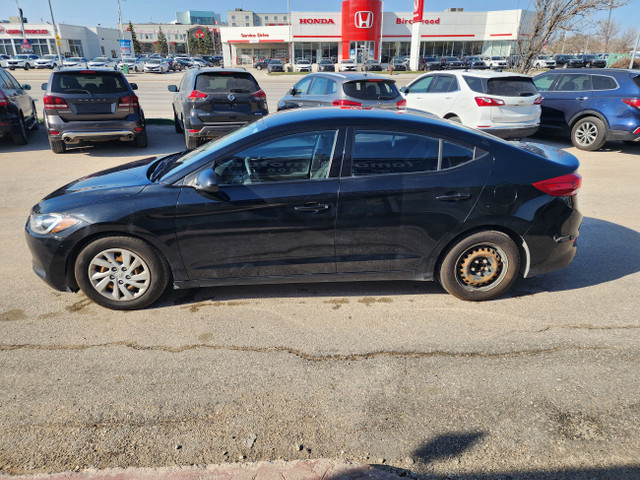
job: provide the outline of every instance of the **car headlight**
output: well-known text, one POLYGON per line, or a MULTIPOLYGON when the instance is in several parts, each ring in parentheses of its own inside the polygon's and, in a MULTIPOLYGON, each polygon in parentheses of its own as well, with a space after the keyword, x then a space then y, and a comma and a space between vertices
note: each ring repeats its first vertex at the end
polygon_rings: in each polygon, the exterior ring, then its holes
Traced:
POLYGON ((29 221, 30 227, 33 232, 41 235, 61 232, 79 223, 80 220, 71 216, 56 214, 32 214, 29 221))

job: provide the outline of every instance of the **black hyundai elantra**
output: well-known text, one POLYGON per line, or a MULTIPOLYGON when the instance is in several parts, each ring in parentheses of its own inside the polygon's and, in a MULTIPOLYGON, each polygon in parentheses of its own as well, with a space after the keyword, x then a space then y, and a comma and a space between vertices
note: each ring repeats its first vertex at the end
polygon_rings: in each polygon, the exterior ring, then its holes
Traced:
POLYGON ((175 289, 238 284, 375 280, 436 280, 455 297, 475 301, 493 299, 506 291, 518 276, 531 277, 567 266, 574 257, 581 217, 575 199, 582 179, 576 172, 580 162, 572 155, 544 145, 508 143, 490 135, 426 115, 378 110, 328 108, 295 110, 266 117, 192 151, 138 161, 79 179, 50 194, 33 208, 25 229, 36 274, 56 290, 82 291, 100 305, 115 309, 139 309, 156 302, 170 282, 175 289))

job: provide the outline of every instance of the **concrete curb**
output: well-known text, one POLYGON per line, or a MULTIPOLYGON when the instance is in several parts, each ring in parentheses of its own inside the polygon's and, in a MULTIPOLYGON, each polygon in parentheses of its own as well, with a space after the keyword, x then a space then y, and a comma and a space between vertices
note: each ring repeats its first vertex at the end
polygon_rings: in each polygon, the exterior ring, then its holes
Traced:
POLYGON ((283 461, 212 465, 200 468, 192 467, 183 468, 179 467, 113 469, 101 470, 85 470, 81 472, 67 472, 52 474, 41 474, 21 476, 12 476, 0 475, 0 480, 161 480, 398 480, 403 477, 386 471, 377 469, 367 464, 354 463, 344 460, 317 459, 313 460, 283 461))

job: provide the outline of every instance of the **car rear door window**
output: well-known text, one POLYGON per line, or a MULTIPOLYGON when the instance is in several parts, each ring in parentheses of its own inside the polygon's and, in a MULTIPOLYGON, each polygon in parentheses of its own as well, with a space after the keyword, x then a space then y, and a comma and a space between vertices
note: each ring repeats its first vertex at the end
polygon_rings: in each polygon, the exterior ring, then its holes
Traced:
POLYGON ((255 80, 250 74, 241 72, 227 73, 222 73, 213 72, 209 73, 202 73, 198 75, 196 79, 195 90, 208 94, 213 93, 222 93, 226 92, 239 93, 250 93, 258 91, 259 88, 255 80))
POLYGON ((616 81, 613 77, 602 75, 593 75, 591 76, 593 90, 614 90, 618 88, 618 85, 616 81))
POLYGON ((398 132, 366 131, 355 131, 352 159, 352 176, 358 176, 436 171, 438 167, 438 162, 440 146, 437 138, 421 135, 398 132))
POLYGON ((442 148, 442 153, 440 165, 440 169, 442 170, 456 167, 472 161, 474 158, 475 153, 473 148, 450 142, 451 141, 443 141, 442 148))
POLYGON ((328 177, 337 137, 337 130, 298 133, 273 139, 237 153, 217 162, 214 168, 220 184, 249 184, 297 180, 324 179, 328 177))
POLYGON ((487 83, 487 93, 491 95, 514 97, 525 97, 535 95, 539 93, 531 78, 527 77, 515 77, 502 77, 490 78, 487 83))
POLYGON ((591 76, 587 74, 563 74, 558 83, 555 89, 557 91, 574 91, 578 92, 583 91, 587 91, 591 90, 591 76))
POLYGON ((429 93, 444 93, 449 92, 453 82, 454 77, 449 75, 437 75, 436 79, 431 85, 429 89, 429 93))
POLYGON ((362 80, 345 82, 343 85, 343 90, 346 95, 353 98, 364 100, 377 100, 392 99, 398 96, 399 94, 394 81, 376 80, 362 80))

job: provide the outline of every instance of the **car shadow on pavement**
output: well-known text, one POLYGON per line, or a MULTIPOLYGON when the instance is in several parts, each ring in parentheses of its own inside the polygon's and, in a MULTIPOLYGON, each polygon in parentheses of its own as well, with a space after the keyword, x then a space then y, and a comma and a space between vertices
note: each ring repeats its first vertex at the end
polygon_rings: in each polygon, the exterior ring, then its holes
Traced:
MULTIPOLYGON (((522 139, 522 141, 530 143, 540 143, 560 149, 564 150, 569 149, 574 147, 569 138, 563 136, 559 136, 542 133, 537 133, 532 136, 522 139)), ((637 142, 637 144, 631 145, 626 144, 621 141, 609 141, 600 149, 596 152, 622 153, 634 155, 632 154, 640 155, 640 142, 637 142)))
POLYGON ((566 268, 537 277, 518 280, 506 295, 511 297, 546 292, 552 292, 574 290, 610 282, 636 273, 640 271, 640 232, 607 221, 589 217, 585 217, 580 228, 580 235, 577 241, 578 246, 576 256, 570 265, 566 268))

